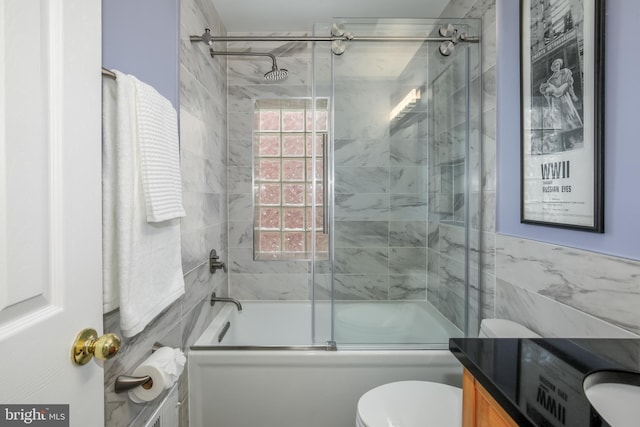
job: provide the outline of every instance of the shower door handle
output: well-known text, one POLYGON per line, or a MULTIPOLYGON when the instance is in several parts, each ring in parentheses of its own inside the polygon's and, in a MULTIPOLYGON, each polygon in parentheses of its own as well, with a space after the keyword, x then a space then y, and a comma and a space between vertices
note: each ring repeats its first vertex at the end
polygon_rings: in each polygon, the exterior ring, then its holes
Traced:
POLYGON ((322 229, 323 234, 328 234, 329 225, 328 224, 328 173, 327 169, 328 161, 328 134, 324 133, 322 136, 322 146, 323 154, 322 169, 323 169, 322 173, 323 195, 322 199, 323 203, 323 210, 322 229))

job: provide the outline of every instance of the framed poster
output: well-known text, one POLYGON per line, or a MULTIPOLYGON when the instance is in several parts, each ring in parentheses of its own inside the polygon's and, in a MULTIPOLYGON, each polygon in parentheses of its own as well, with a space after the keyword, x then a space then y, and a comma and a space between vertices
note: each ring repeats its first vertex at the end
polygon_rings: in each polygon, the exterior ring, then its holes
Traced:
POLYGON ((520 0, 521 64, 521 222, 597 232, 604 232, 603 191, 604 81, 604 34, 605 0, 520 0))

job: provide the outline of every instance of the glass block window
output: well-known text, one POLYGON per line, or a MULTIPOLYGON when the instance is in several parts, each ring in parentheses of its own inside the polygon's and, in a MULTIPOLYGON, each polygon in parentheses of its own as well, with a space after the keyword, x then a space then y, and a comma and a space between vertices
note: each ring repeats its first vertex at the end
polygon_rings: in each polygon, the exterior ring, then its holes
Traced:
POLYGON ((315 235, 316 259, 326 259, 328 251, 328 236, 322 232, 323 220, 323 180, 324 174, 323 141, 328 134, 328 100, 316 100, 315 118, 310 99, 284 99, 280 100, 259 100, 255 102, 253 135, 254 157, 253 179, 254 185, 254 260, 311 260, 313 239, 315 235), (315 139, 313 133, 315 125, 315 139), (315 222, 313 217, 315 208, 315 222))

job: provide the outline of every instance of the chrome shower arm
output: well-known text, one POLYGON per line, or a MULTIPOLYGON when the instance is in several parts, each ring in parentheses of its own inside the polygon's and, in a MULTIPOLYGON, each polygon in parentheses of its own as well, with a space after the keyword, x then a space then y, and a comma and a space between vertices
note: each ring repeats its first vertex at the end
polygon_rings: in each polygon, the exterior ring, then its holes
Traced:
POLYGON ((266 56, 271 57, 273 69, 277 67, 276 63, 276 59, 274 55, 270 53, 260 52, 254 52, 232 51, 217 51, 211 48, 210 49, 210 54, 213 59, 216 55, 229 56, 266 56))
POLYGON ((270 57, 272 61, 272 70, 264 74, 264 78, 268 80, 281 80, 287 77, 288 70, 283 68, 279 69, 277 65, 276 58, 273 54, 269 53, 261 52, 230 51, 216 51, 212 48, 210 48, 210 54, 213 59, 216 55, 239 56, 257 56, 270 57))
MULTIPOLYGON (((276 58, 272 53, 254 52, 232 51, 217 51, 210 47, 209 49, 210 55, 213 59, 216 55, 231 56, 267 56, 271 58, 272 62, 272 72, 275 73, 280 71, 277 66, 276 58)), ((190 42, 203 42, 208 45, 212 46, 214 39, 209 28, 206 28, 204 33, 200 36, 190 35, 190 42)), ((287 70, 282 69, 283 77, 286 77, 287 70)))

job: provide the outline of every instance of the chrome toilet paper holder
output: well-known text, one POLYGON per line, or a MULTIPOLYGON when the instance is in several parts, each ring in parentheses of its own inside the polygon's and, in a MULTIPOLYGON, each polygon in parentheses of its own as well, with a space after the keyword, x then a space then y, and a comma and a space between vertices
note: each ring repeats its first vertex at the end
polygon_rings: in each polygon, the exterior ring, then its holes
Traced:
POLYGON ((141 386, 146 389, 150 389, 153 385, 153 381, 150 376, 144 376, 140 377, 134 376, 121 375, 116 378, 114 389, 115 393, 120 393, 131 390, 139 386, 141 386))
MULTIPOLYGON (((114 389, 115 393, 120 393, 128 391, 140 386, 148 390, 153 386, 153 381, 150 376, 135 376, 121 375, 116 378, 114 389)), ((164 346, 156 341, 152 348, 152 353, 164 346)))

